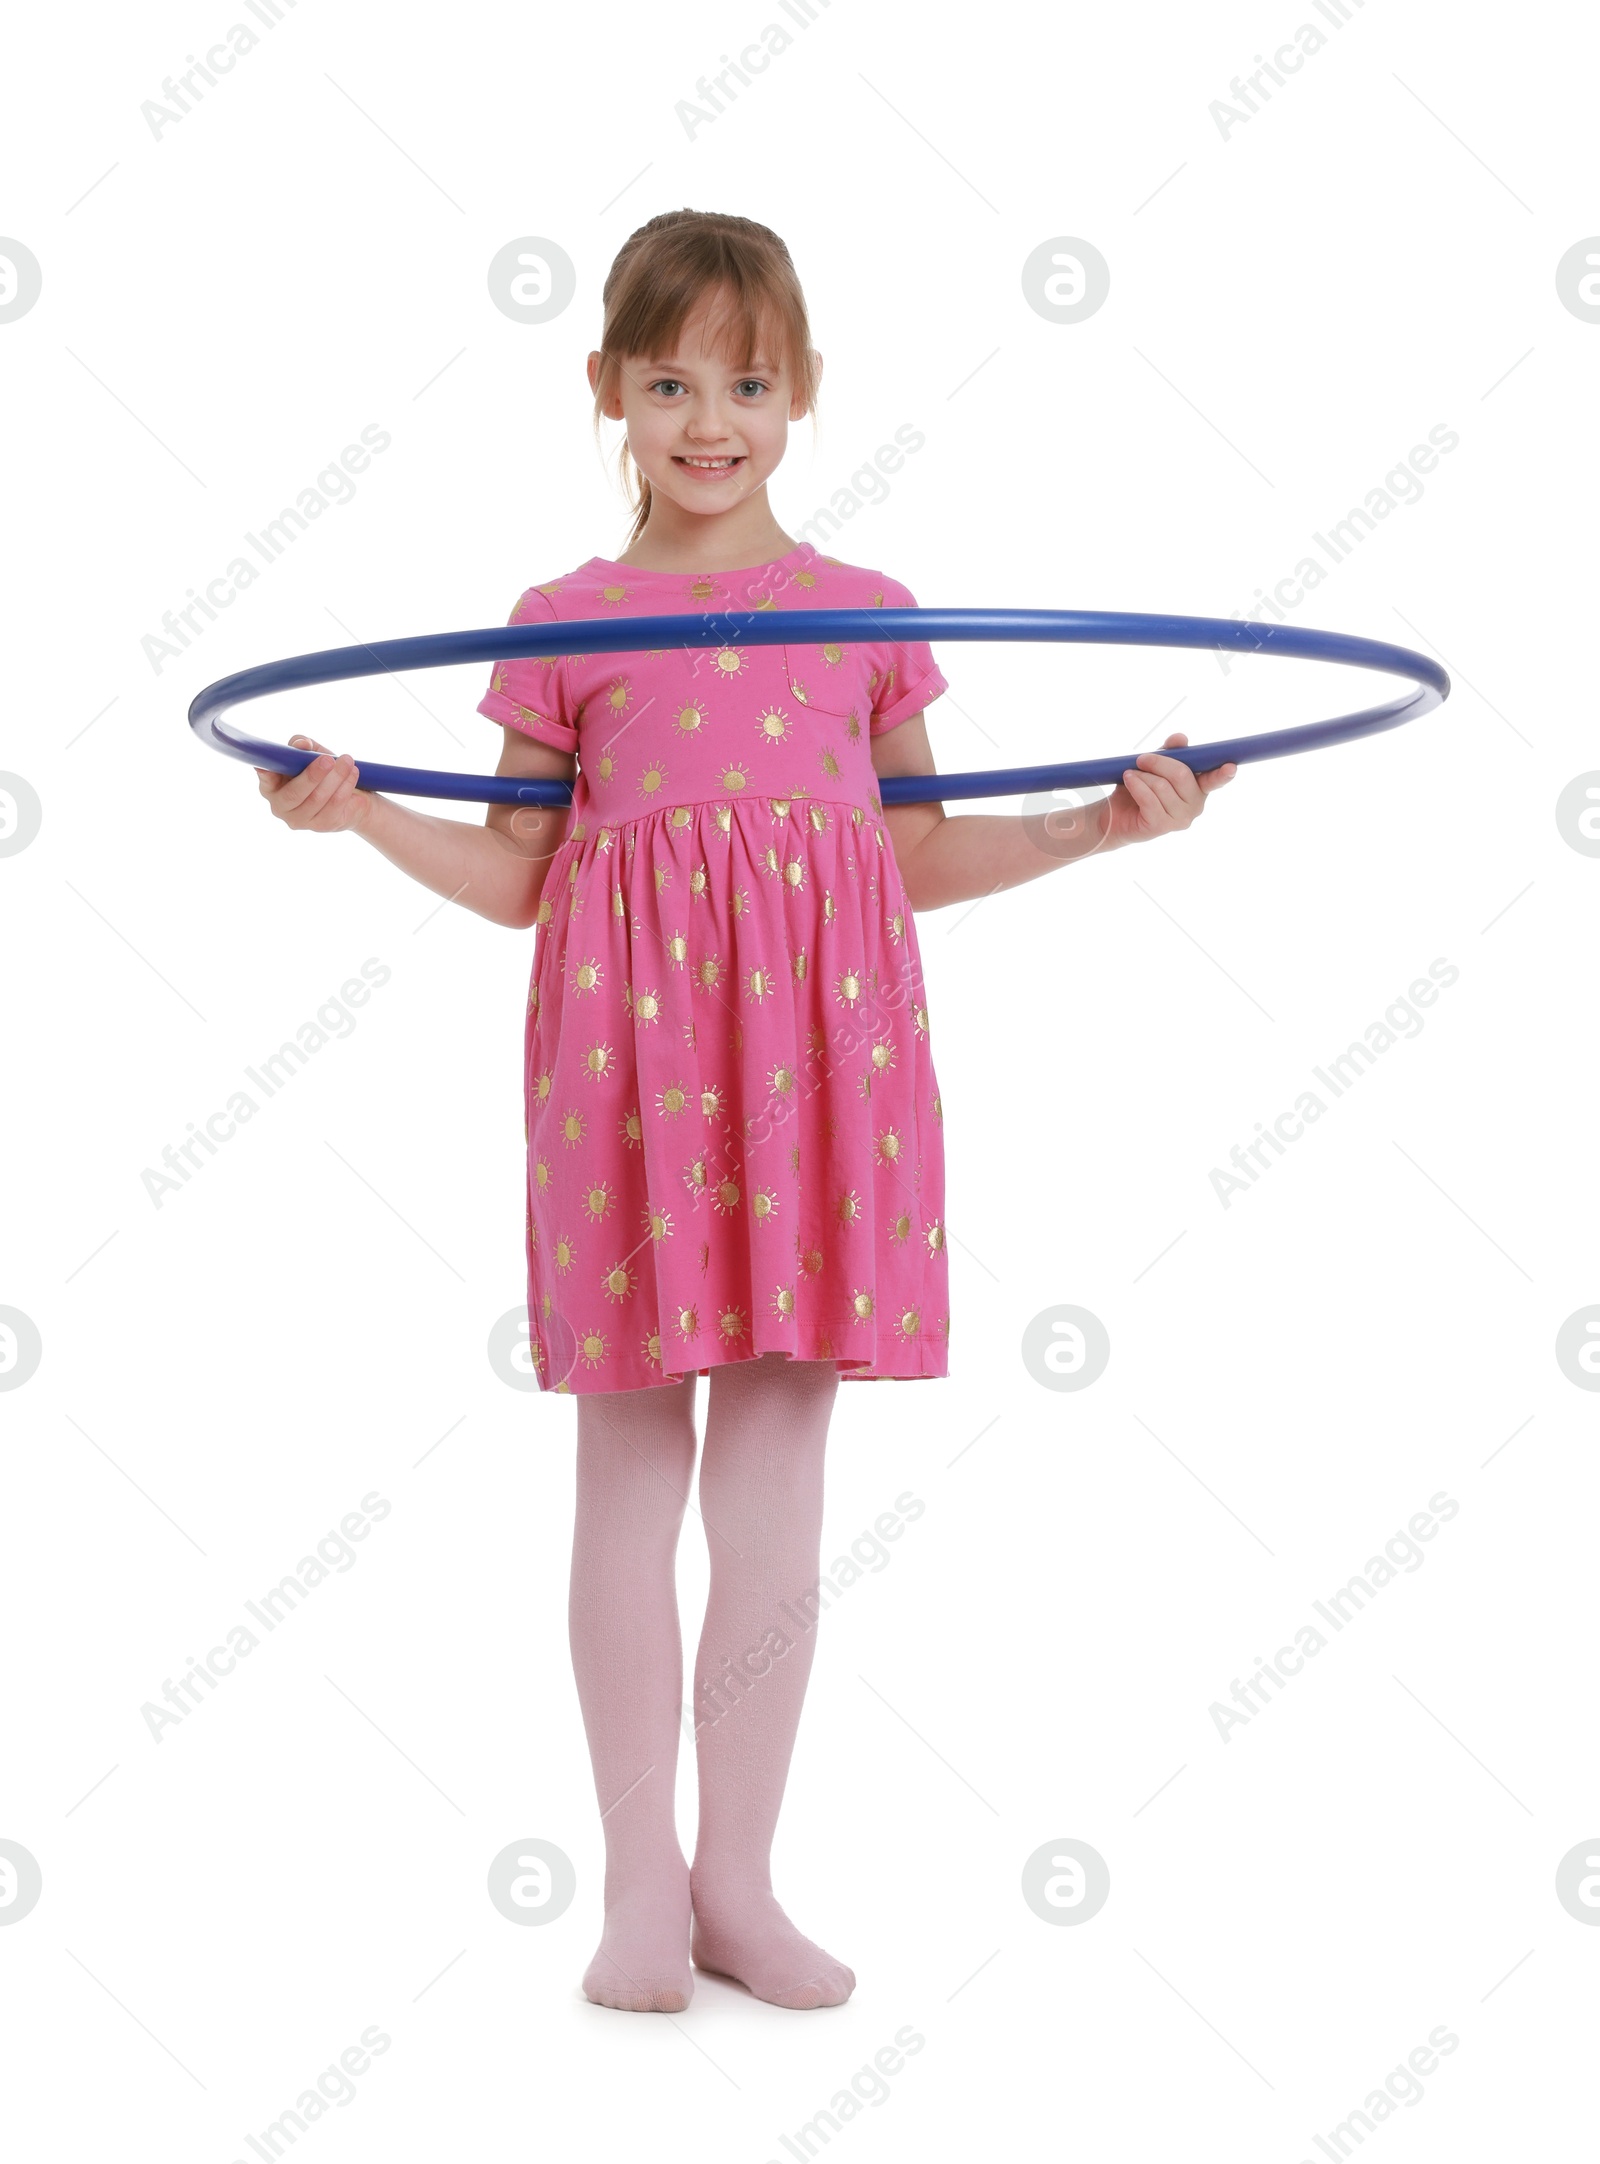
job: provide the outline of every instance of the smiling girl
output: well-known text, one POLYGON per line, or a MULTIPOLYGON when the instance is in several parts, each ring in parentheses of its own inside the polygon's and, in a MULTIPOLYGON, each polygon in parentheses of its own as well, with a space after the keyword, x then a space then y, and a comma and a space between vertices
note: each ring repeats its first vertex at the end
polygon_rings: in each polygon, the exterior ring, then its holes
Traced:
POLYGON ((490 807, 482 829, 359 792, 353 762, 324 753, 291 779, 257 771, 274 814, 299 831, 354 830, 423 885, 506 927, 536 927, 525 1037, 530 1354, 540 1388, 576 1397, 577 1460, 569 1638, 605 1837, 604 1932, 583 1984, 593 2002, 625 2010, 682 2010, 693 1992, 692 1961, 787 2009, 839 2004, 855 1973, 792 1925, 771 1890, 770 1853, 810 1670, 820 1561, 825 1441, 839 1382, 946 1376, 949 1324, 942 1118, 914 913, 1008 888, 1083 856, 1188 827, 1232 766, 1197 776, 1182 762, 1150 753, 1076 818, 1076 845, 1043 849, 1023 818, 881 804, 878 777, 936 772, 922 714, 947 686, 926 643, 808 639, 812 611, 917 606, 904 584, 791 539, 767 501, 791 423, 813 412, 822 373, 794 266, 780 238, 749 219, 683 210, 654 217, 627 240, 606 278, 601 346, 587 360, 596 416, 624 423, 637 512, 623 549, 523 591, 511 623, 783 610, 787 643, 618 652, 499 662, 478 710, 504 731, 499 774, 571 780, 571 809, 490 807), (698 1376, 709 1377, 697 1497, 710 1551, 710 1590, 693 1676, 700 1817, 692 1866, 680 1847, 672 1808, 683 1676, 673 1563, 695 1462, 698 1376))

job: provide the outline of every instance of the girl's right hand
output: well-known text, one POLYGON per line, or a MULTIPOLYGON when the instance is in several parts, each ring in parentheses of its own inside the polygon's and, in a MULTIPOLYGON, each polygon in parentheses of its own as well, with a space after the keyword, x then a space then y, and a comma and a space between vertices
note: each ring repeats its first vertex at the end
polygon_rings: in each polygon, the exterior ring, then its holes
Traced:
POLYGON ((320 754, 297 775, 283 775, 257 767, 261 794, 268 799, 273 814, 293 830, 329 833, 359 828, 366 823, 373 801, 372 794, 358 790, 358 769, 348 753, 335 758, 326 748, 304 735, 288 739, 292 748, 310 750, 320 754))

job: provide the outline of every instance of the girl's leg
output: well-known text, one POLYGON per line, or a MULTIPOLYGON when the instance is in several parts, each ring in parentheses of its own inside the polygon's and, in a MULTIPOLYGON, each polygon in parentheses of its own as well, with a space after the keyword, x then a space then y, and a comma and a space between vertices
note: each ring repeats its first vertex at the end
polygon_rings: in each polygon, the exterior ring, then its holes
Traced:
POLYGON ((820 1561, 824 1447, 839 1378, 833 1361, 798 1360, 770 1353, 712 1369, 699 1491, 711 1563, 707 1611, 696 1662, 694 1711, 699 1783, 699 1831, 691 1876, 694 1961, 702 1968, 732 1976, 759 1998, 793 2009, 840 2004, 855 1987, 854 1973, 796 1930, 773 1897, 770 1852, 813 1656, 820 1561))
POLYGON ((570 1647, 605 1833, 605 1928, 582 1988, 592 2002, 625 2010, 676 2012, 687 2006, 693 1986, 689 1962, 690 1895, 688 1869, 677 1835, 673 1804, 682 1697, 682 1654, 673 1562, 695 1458, 694 1373, 676 1382, 631 1390, 578 1394, 576 1507, 569 1602, 570 1647))

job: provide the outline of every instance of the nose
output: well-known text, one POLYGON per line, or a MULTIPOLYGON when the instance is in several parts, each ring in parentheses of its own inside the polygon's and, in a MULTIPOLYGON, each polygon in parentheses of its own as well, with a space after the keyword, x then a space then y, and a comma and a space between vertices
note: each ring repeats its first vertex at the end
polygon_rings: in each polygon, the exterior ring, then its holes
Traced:
POLYGON ((700 401, 684 418, 684 431, 687 438, 698 445, 712 446, 726 441, 730 433, 725 415, 715 400, 700 401))

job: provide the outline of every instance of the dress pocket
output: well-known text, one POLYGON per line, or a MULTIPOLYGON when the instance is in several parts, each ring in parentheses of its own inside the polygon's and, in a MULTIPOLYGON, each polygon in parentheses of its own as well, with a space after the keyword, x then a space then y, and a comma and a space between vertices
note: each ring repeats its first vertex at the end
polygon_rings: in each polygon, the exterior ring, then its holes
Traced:
POLYGON ((783 649, 785 672, 791 696, 806 711, 837 718, 848 718, 853 712, 865 729, 871 707, 863 649, 834 642, 786 643, 783 649))

